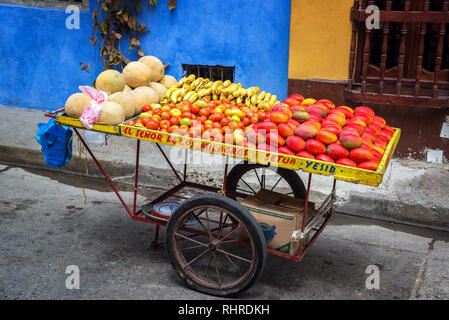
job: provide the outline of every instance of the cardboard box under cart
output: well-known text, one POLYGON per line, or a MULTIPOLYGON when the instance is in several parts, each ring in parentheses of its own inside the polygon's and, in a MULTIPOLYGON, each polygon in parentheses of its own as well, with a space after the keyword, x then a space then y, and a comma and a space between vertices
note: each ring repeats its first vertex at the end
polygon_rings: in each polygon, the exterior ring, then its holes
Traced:
MULTIPOLYGON (((295 230, 300 230, 302 224, 305 200, 291 197, 272 191, 262 189, 253 196, 249 196, 240 202, 255 218, 259 223, 264 233, 265 239, 268 247, 292 255, 297 255, 299 246, 299 240, 293 240, 292 235, 295 230)), ((314 203, 309 202, 306 219, 306 224, 313 218, 315 211, 314 203)), ((246 236, 242 233, 239 233, 239 238, 243 240, 246 236)), ((309 241, 307 236, 303 241, 303 247, 309 241)))

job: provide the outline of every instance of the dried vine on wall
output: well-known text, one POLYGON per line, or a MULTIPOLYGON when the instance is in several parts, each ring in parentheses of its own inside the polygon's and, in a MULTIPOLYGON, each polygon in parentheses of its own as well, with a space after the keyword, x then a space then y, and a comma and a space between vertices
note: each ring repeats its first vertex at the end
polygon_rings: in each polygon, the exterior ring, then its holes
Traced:
MULTIPOLYGON (((122 69, 130 60, 121 53, 121 40, 124 35, 127 35, 130 43, 128 50, 136 50, 136 56, 144 56, 139 38, 140 35, 150 31, 146 24, 138 21, 137 15, 142 9, 140 5, 141 0, 97 0, 97 7, 93 11, 92 17, 94 21, 93 26, 94 32, 89 42, 95 46, 100 45, 100 55, 103 66, 103 69, 109 69, 115 66, 119 66, 122 69)), ((170 10, 176 7, 176 0, 170 0, 168 5, 170 10)), ((148 0, 153 7, 158 3, 158 0, 148 0)), ((83 69, 87 71, 84 66, 82 64, 83 69)))

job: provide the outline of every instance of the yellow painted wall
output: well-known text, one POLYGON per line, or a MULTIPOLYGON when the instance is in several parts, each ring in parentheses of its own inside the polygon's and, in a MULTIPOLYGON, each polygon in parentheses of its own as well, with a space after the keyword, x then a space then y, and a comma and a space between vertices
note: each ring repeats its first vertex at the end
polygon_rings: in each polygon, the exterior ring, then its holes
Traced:
POLYGON ((350 45, 352 29, 350 18, 350 10, 353 4, 354 0, 292 0, 291 15, 290 41, 289 58, 289 78, 298 79, 303 79, 316 78, 334 80, 347 80, 348 76, 350 45))

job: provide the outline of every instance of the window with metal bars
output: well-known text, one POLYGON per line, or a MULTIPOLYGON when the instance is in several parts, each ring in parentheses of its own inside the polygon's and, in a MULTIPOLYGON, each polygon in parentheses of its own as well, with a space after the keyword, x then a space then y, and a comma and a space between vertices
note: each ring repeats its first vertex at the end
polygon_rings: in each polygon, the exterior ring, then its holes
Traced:
POLYGON ((234 72, 235 68, 233 67, 218 66, 196 65, 182 64, 183 70, 186 76, 193 74, 197 77, 201 77, 210 79, 212 81, 223 80, 221 81, 230 80, 232 83, 234 80, 234 72))

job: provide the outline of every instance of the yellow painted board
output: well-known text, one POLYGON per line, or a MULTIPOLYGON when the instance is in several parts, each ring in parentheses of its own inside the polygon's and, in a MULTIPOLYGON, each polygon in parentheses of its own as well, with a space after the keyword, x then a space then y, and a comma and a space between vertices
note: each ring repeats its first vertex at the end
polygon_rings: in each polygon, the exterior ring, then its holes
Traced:
MULTIPOLYGON (((75 128, 86 129, 79 119, 71 117, 66 116, 65 114, 61 114, 61 115, 56 116, 56 121, 58 125, 60 125, 75 128)), ((93 123, 93 127, 92 131, 94 131, 111 134, 116 135, 120 135, 120 129, 118 125, 112 125, 106 124, 99 122, 93 123)))
POLYGON ((383 176, 398 142, 400 135, 400 129, 394 128, 395 132, 386 149, 377 171, 373 171, 350 167, 336 164, 277 153, 264 151, 233 145, 192 138, 186 136, 182 136, 121 124, 120 127, 121 135, 131 138, 137 139, 204 152, 213 154, 230 156, 256 163, 263 164, 268 164, 292 170, 301 170, 305 172, 318 174, 327 176, 333 175, 336 179, 356 183, 373 186, 378 186, 382 181, 383 176))

